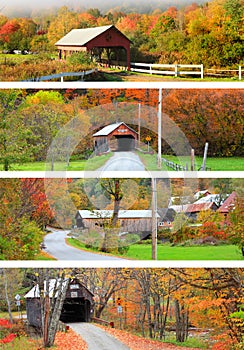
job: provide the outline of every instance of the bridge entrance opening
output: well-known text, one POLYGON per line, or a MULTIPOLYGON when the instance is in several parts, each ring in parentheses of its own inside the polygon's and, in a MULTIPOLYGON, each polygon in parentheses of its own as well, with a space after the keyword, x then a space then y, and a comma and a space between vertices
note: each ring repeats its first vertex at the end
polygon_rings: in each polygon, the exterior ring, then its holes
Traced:
POLYGON ((117 140, 117 144, 116 151, 131 151, 135 149, 135 138, 133 136, 129 135, 124 135, 126 136, 115 136, 116 140, 117 140))
POLYGON ((66 322, 88 322, 90 321, 91 309, 91 305, 88 299, 82 298, 72 299, 66 298, 64 303, 63 306, 60 318, 61 321, 66 322))

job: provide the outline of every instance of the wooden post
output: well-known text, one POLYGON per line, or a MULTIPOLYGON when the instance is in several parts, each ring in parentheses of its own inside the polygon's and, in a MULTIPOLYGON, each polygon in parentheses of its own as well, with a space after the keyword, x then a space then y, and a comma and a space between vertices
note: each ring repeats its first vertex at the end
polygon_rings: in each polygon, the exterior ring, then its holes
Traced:
POLYGON ((157 198, 156 183, 156 179, 154 178, 152 178, 152 219, 152 258, 153 260, 157 260, 157 198))
POLYGON ((161 169, 162 165, 161 145, 162 131, 162 88, 160 88, 159 91, 158 109, 158 157, 157 155, 158 159, 156 160, 158 160, 157 165, 158 163, 158 168, 161 169))
POLYGON ((138 146, 140 149, 140 142, 141 126, 141 103, 139 103, 138 108, 138 146))
POLYGON ((176 63, 175 68, 175 77, 179 76, 178 75, 178 65, 176 63))
POLYGON ((191 149, 191 171, 194 171, 195 169, 195 158, 194 149, 191 149))
POLYGON ((204 77, 204 75, 203 64, 201 64, 201 79, 205 78, 204 77))
POLYGON ((242 68, 239 64, 239 79, 241 82, 242 78, 242 68))
POLYGON ((207 155, 208 147, 208 143, 207 142, 205 143, 204 156, 202 165, 201 170, 205 171, 206 169, 206 163, 207 155))

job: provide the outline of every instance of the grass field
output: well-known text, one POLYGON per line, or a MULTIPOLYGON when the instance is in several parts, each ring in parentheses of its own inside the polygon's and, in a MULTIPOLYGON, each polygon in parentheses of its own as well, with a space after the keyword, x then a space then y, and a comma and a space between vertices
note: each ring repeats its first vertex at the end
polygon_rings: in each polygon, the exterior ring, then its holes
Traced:
MULTIPOLYGON (((168 244, 159 244, 158 247, 157 254, 158 260, 244 260, 239 249, 233 245, 211 246, 205 246, 183 247, 171 246, 168 244)), ((152 249, 151 244, 135 244, 130 246, 128 252, 121 257, 137 260, 152 260, 152 249)), ((68 243, 74 247, 85 250, 92 251, 87 249, 83 243, 77 240, 73 239, 68 239, 68 243)))
MULTIPOLYGON (((103 166, 106 161, 112 156, 112 153, 110 153, 105 155, 97 156, 87 161, 88 160, 77 160, 71 161, 69 166, 67 167, 66 163, 55 163, 54 170, 57 171, 83 171, 85 170, 90 171, 95 170, 103 166)), ((15 164, 12 164, 10 170, 15 171, 44 171, 49 170, 49 165, 48 168, 46 162, 30 162, 32 163, 27 163, 19 165, 15 164)), ((3 170, 3 167, 1 166, 0 170, 3 170)))
MULTIPOLYGON (((206 167, 207 165, 208 170, 217 171, 244 171, 244 158, 240 157, 223 157, 219 158, 213 157, 211 158, 207 158, 206 167)), ((158 171, 157 162, 157 155, 144 154, 138 151, 138 154, 147 169, 153 171, 158 171)), ((190 170, 190 157, 180 157, 165 155, 161 157, 178 164, 184 166, 188 163, 188 167, 190 170)), ((195 157, 195 170, 199 170, 201 166, 202 162, 202 157, 195 157)), ((169 168, 162 162, 162 170, 174 170, 169 168)))
MULTIPOLYGON (((59 171, 83 171, 85 170, 90 171, 95 170, 103 166, 108 159, 114 154, 110 153, 108 154, 94 157, 88 160, 76 160, 70 161, 70 165, 68 166, 64 163, 56 163, 54 169, 54 170, 59 171)), ((226 157, 222 158, 207 158, 207 167, 213 171, 244 171, 244 158, 238 157, 226 157)), ((20 164, 22 165, 12 164, 10 170, 15 171, 43 171, 47 170, 47 166, 45 162, 29 162, 31 163, 20 164)), ((144 164, 147 170, 155 171, 159 170, 157 166, 157 158, 156 154, 152 155, 148 154, 144 154, 140 152, 136 152, 139 156, 144 164)), ((190 161, 189 157, 180 157, 164 155, 162 156, 166 159, 185 166, 186 162, 190 167, 190 161)), ((199 170, 202 162, 202 160, 200 157, 196 157, 196 170, 199 170)), ((169 168, 162 162, 162 171, 169 171, 174 170, 169 168)), ((3 166, 1 164, 0 170, 3 170, 3 166)))

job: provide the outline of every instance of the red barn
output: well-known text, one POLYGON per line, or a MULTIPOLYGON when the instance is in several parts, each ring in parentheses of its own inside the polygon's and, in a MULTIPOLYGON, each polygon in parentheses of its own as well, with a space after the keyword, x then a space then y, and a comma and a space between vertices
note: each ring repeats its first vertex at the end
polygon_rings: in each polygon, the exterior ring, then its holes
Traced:
POLYGON ((116 61, 119 65, 120 55, 121 49, 126 51, 127 63, 128 70, 130 70, 130 40, 123 34, 113 25, 109 25, 105 26, 91 28, 79 29, 74 29, 72 30, 55 44, 59 51, 59 56, 60 60, 62 57, 66 58, 66 53, 70 54, 73 52, 87 51, 91 53, 92 56, 97 57, 101 63, 102 53, 105 49, 107 56, 107 61, 109 66, 112 59, 116 61))

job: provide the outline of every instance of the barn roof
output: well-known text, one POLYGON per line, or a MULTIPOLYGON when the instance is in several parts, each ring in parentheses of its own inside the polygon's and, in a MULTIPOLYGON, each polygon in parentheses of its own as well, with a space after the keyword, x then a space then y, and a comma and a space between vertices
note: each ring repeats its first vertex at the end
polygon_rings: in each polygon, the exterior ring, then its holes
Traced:
POLYGON ((213 209, 214 205, 215 206, 217 205, 213 202, 208 202, 204 203, 197 203, 189 204, 185 210, 186 213, 195 213, 206 210, 213 209))
POLYGON ((195 204, 206 203, 215 202, 215 203, 220 201, 221 197, 220 194, 209 194, 205 196, 198 199, 195 203, 195 204))
POLYGON ((218 211, 222 213, 226 213, 226 215, 230 211, 234 209, 235 209, 236 193, 237 192, 232 192, 230 195, 224 202, 220 207, 218 210, 218 211))
MULTIPOLYGON (((100 218, 102 219, 111 218, 113 214, 113 210, 96 210, 92 211, 88 210, 80 210, 76 213, 79 214, 81 218, 86 219, 96 219, 100 218)), ((120 210, 118 215, 119 219, 136 218, 151 218, 152 216, 152 210, 120 210)), ((156 217, 159 217, 158 213, 156 217)))
POLYGON ((109 30, 113 28, 113 30, 114 30, 124 37, 129 41, 131 41, 113 25, 108 25, 106 26, 102 26, 89 28, 75 29, 72 30, 68 33, 65 36, 55 43, 56 46, 83 46, 98 36, 109 30))
POLYGON ((107 136, 115 130, 122 125, 123 125, 135 133, 138 133, 133 129, 131 128, 123 122, 119 122, 121 123, 116 123, 108 125, 103 128, 94 134, 93 133, 93 137, 102 136, 107 136))

